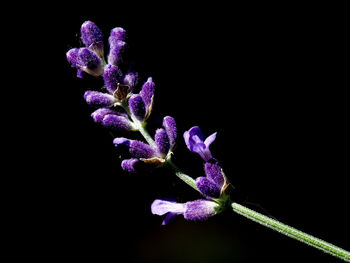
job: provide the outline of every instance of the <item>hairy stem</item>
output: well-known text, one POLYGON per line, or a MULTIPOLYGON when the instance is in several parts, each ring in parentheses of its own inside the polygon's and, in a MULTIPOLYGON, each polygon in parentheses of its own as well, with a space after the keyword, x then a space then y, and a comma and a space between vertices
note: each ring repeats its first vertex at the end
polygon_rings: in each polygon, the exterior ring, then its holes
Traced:
POLYGON ((241 205, 236 203, 232 203, 232 210, 237 213, 243 216, 264 226, 272 229, 280 233, 292 238, 323 251, 324 252, 330 254, 343 260, 350 263, 350 254, 349 252, 334 245, 312 236, 280 222, 276 220, 261 214, 252 210, 241 205))

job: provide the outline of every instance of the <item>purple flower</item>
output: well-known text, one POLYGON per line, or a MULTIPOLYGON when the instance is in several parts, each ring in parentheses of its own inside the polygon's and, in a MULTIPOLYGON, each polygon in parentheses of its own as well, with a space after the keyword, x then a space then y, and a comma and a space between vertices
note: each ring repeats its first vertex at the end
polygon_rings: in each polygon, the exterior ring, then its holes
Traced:
POLYGON ((125 75, 123 80, 123 84, 129 86, 130 90, 131 92, 137 84, 138 76, 138 74, 136 73, 130 72, 125 75))
POLYGON ((127 118, 120 116, 112 114, 108 114, 106 115, 105 115, 102 121, 102 125, 108 128, 112 129, 116 131, 129 131, 134 129, 133 125, 127 118))
POLYGON ((225 182, 225 177, 222 171, 222 169, 218 164, 209 162, 206 162, 204 166, 206 175, 210 179, 216 184, 220 187, 220 189, 224 186, 225 182))
POLYGON ((135 158, 130 158, 132 159, 127 159, 122 161, 121 165, 123 170, 124 170, 130 173, 136 173, 138 169, 138 165, 139 165, 141 161, 139 159, 135 158))
POLYGON ((174 118, 169 116, 165 116, 163 120, 163 127, 165 130, 167 134, 169 140, 170 148, 172 149, 175 145, 175 143, 177 135, 177 130, 176 123, 174 118))
POLYGON ((155 85, 151 77, 149 77, 147 81, 144 83, 140 92, 140 94, 146 106, 146 108, 150 107, 151 104, 154 96, 155 85))
POLYGON ((109 108, 99 108, 91 114, 92 119, 93 117, 94 122, 98 123, 102 123, 103 118, 107 115, 110 114, 112 114, 126 117, 129 116, 125 113, 118 112, 109 108))
POLYGON ((197 200, 185 203, 179 203, 163 200, 157 199, 152 203, 151 208, 152 213, 158 215, 162 215, 167 214, 167 215, 161 225, 166 225, 174 216, 182 214, 186 220, 196 220, 194 221, 204 220, 216 214, 219 206, 217 203, 211 201, 205 200, 197 200))
POLYGON ((113 94, 118 87, 118 82, 119 84, 122 74, 122 73, 118 67, 117 66, 108 64, 106 67, 105 67, 103 76, 105 85, 107 90, 112 94, 113 94))
POLYGON ((81 38, 83 42, 86 46, 87 47, 94 51, 101 57, 103 56, 103 36, 101 31, 94 23, 90 21, 87 21, 82 24, 81 29, 81 38))
POLYGON ((109 64, 118 65, 122 62, 122 55, 126 48, 126 43, 123 41, 117 41, 114 45, 110 46, 110 49, 108 57, 108 62, 109 64))
POLYGON ((82 48, 78 49, 74 48, 74 49, 69 50, 66 54, 68 62, 74 67, 78 69, 83 70, 91 75, 95 76, 99 76, 103 74, 103 68, 101 59, 97 56, 95 52, 92 51, 87 48, 82 48))
POLYGON ((165 130, 161 128, 156 130, 155 138, 155 142, 157 146, 158 152, 159 155, 163 158, 165 158, 168 153, 170 149, 169 139, 167 134, 165 130))
POLYGON ((105 93, 94 91, 86 91, 84 95, 84 98, 89 105, 97 107, 109 107, 113 105, 116 101, 114 97, 111 95, 105 93))
POLYGON ((211 135, 204 140, 204 136, 199 127, 195 126, 190 129, 190 130, 185 132, 184 135, 184 139, 187 146, 190 151, 193 152, 198 153, 202 158, 206 162, 213 158, 211 153, 209 149, 210 144, 215 140, 216 136, 216 132, 211 135))
POLYGON ((113 47, 117 42, 118 41, 125 41, 126 37, 126 32, 123 28, 119 27, 116 27, 111 30, 109 39, 108 39, 110 47, 113 47))
POLYGON ((134 94, 129 100, 129 106, 132 113, 138 120, 142 121, 145 119, 146 111, 145 104, 141 96, 137 94, 134 94))
POLYGON ((205 177, 198 177, 196 180, 196 185, 200 192, 207 198, 216 198, 220 197, 221 191, 221 187, 217 185, 214 181, 209 178, 205 177))
POLYGON ((143 158, 147 159, 156 156, 156 153, 154 149, 150 146, 149 145, 137 140, 132 140, 124 138, 115 138, 113 142, 117 148, 127 148, 132 157, 137 158, 143 158))

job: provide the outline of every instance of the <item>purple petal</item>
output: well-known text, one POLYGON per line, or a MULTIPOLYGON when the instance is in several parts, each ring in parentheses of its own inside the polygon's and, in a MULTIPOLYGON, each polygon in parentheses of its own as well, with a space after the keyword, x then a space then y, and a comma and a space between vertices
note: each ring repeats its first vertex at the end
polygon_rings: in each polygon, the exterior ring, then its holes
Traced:
POLYGON ((169 140, 166 131, 163 129, 157 129, 156 131, 155 138, 155 142, 157 146, 158 152, 163 158, 167 155, 170 148, 169 140))
POLYGON ((140 141, 134 140, 132 140, 130 144, 130 148, 129 151, 132 156, 136 158, 151 158, 155 154, 155 150, 150 146, 140 141))
POLYGON ((118 137, 113 140, 114 145, 118 148, 129 148, 131 143, 131 140, 123 137, 118 137))
POLYGON ((220 188, 224 185, 225 179, 220 166, 214 163, 206 162, 204 168, 205 166, 205 172, 208 178, 209 178, 215 182, 220 188))
POLYGON ((190 135, 190 139, 191 138, 195 136, 198 136, 198 139, 203 142, 204 138, 204 136, 202 132, 198 126, 195 126, 193 127, 188 131, 190 135))
POLYGON ((219 207, 220 206, 216 203, 211 201, 203 200, 195 200, 197 201, 187 202, 185 205, 185 211, 184 215, 185 219, 190 220, 196 220, 196 221, 200 220, 204 220, 216 214, 217 213, 215 209, 219 207))
POLYGON ((109 44, 110 46, 114 46, 117 42, 118 41, 125 41, 126 37, 126 32, 123 28, 119 27, 118 27, 111 29, 109 40, 108 38, 109 44))
POLYGON ((79 50, 78 48, 72 48, 74 49, 70 49, 66 54, 67 59, 70 64, 74 67, 77 67, 78 58, 78 54, 79 50))
POLYGON ((105 115, 109 114, 113 114, 118 115, 118 112, 115 111, 108 108, 99 108, 91 114, 92 119, 93 117, 94 122, 98 123, 102 123, 102 121, 105 115))
POLYGON ((84 95, 84 98, 89 105, 99 107, 109 107, 113 105, 116 101, 113 96, 110 95, 105 93, 94 91, 86 91, 84 95))
POLYGON ((101 59, 98 57, 96 53, 87 48, 80 48, 77 55, 77 61, 76 65, 89 74, 97 77, 103 74, 103 68, 101 59))
POLYGON ((218 186, 215 182, 210 179, 206 177, 198 177, 196 180, 196 185, 202 194, 207 197, 218 198, 220 195, 221 187, 218 186))
POLYGON ((151 77, 149 77, 147 81, 147 82, 144 83, 140 92, 140 94, 147 108, 151 105, 152 99, 154 95, 154 92, 155 86, 154 82, 153 82, 151 77))
POLYGON ((108 63, 110 64, 117 65, 121 63, 122 61, 122 55, 126 48, 126 43, 123 41, 118 41, 112 46, 110 46, 110 49, 108 57, 108 63))
POLYGON ((94 23, 90 21, 87 21, 83 23, 81 27, 81 37, 84 44, 88 47, 93 44, 98 43, 103 43, 103 36, 101 31, 94 23))
POLYGON ((157 199, 152 203, 151 208, 152 214, 161 215, 163 215, 167 213, 183 214, 185 210, 185 204, 177 203, 164 200, 157 199))
POLYGON ((175 145, 175 143, 177 135, 177 129, 175 119, 169 116, 166 116, 163 120, 163 126, 166 132, 169 139, 169 143, 171 148, 173 148, 175 145))
MULTIPOLYGON (((205 162, 206 160, 206 162, 212 159, 212 155, 209 149, 210 148, 207 148, 203 142, 198 142, 200 143, 196 143, 192 144, 192 152, 198 153, 205 162)), ((193 136, 196 137, 198 136, 193 136)))
POLYGON ((146 111, 145 105, 140 95, 136 94, 129 99, 129 106, 133 114, 138 120, 143 121, 145 117, 146 111))
POLYGON ((133 127, 130 121, 124 117, 110 114, 108 114, 103 118, 102 125, 108 128, 112 129, 116 131, 128 131, 133 129, 133 127))
POLYGON ((173 220, 174 222, 174 218, 179 214, 170 212, 168 213, 167 213, 162 223, 162 225, 166 225, 172 222, 173 220))
POLYGON ((140 160, 135 158, 131 158, 133 159, 127 159, 122 161, 121 165, 123 170, 124 170, 130 173, 136 173, 137 171, 137 166, 140 162, 140 160))
POLYGON ((216 131, 215 133, 214 133, 208 137, 206 139, 204 142, 204 144, 207 146, 205 147, 209 147, 211 143, 215 141, 217 133, 216 131))
POLYGON ((138 74, 136 73, 130 72, 126 74, 123 81, 123 84, 126 85, 130 87, 130 91, 132 91, 137 84, 138 76, 138 74))
POLYGON ((106 67, 105 67, 103 76, 105 85, 108 91, 112 94, 114 93, 114 92, 117 88, 121 78, 122 74, 120 70, 117 66, 108 64, 106 67))

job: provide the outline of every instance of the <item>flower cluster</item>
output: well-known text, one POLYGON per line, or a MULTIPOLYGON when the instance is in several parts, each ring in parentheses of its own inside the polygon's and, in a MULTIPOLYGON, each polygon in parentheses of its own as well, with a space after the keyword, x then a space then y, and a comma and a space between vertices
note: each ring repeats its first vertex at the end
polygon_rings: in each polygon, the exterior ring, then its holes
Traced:
MULTIPOLYGON (((126 72, 124 75, 119 65, 123 62, 123 53, 126 47, 126 32, 123 28, 119 27, 112 29, 108 40, 109 44, 109 50, 107 64, 104 55, 103 35, 100 29, 91 21, 85 21, 81 27, 81 38, 86 47, 70 49, 67 53, 67 59, 73 67, 77 69, 77 76, 82 78, 84 72, 96 77, 102 77, 104 81, 104 88, 105 92, 97 91, 85 91, 84 98, 87 104, 97 109, 91 115, 95 122, 105 127, 115 131, 135 131, 146 132, 144 128, 145 122, 149 117, 152 111, 154 98, 155 84, 150 76, 144 84, 143 84, 139 93, 134 93, 138 80, 138 74, 135 72, 126 72)), ((162 165, 169 156, 175 144, 177 134, 175 121, 172 117, 168 116, 163 119, 163 127, 157 130, 153 139, 149 136, 148 144, 140 141, 119 137, 114 139, 114 143, 117 148, 123 149, 127 149, 132 158, 122 161, 122 168, 130 172, 135 172, 145 164, 152 167, 156 167, 162 165)))
MULTIPOLYGON (((104 81, 103 91, 86 91, 84 95, 85 102, 96 109, 91 115, 95 122, 115 131, 139 131, 147 142, 120 137, 115 138, 113 142, 123 155, 129 156, 121 162, 122 169, 132 173, 151 167, 152 168, 159 167, 170 163, 171 154, 175 145, 177 134, 176 122, 171 116, 163 117, 162 128, 156 129, 153 139, 145 128, 146 122, 152 111, 154 101, 155 85, 151 76, 143 84, 139 92, 135 92, 138 80, 138 74, 134 72, 123 73, 120 66, 123 61, 123 54, 126 48, 126 31, 119 27, 112 29, 108 40, 109 44, 109 49, 107 61, 104 57, 103 33, 92 21, 85 21, 81 27, 81 38, 86 47, 70 49, 67 53, 67 59, 77 71, 77 76, 82 78, 86 73, 96 77, 102 77, 104 81)), ((167 214, 163 224, 167 223, 176 215, 182 214, 187 220, 203 220, 220 212, 223 208, 223 200, 225 200, 225 190, 228 184, 225 176, 216 159, 212 157, 209 147, 216 137, 216 132, 206 139, 197 125, 184 133, 185 142, 189 150, 200 155, 204 161, 204 169, 206 176, 197 178, 194 183, 196 189, 206 198, 182 204, 166 200, 155 200, 151 206, 152 214, 162 215, 167 214)))
POLYGON ((184 139, 189 151, 197 153, 201 156, 205 163, 204 164, 205 177, 198 177, 196 180, 196 185, 201 194, 207 199, 201 199, 182 204, 171 201, 157 199, 152 204, 151 209, 153 214, 162 215, 167 214, 162 224, 166 224, 175 216, 181 214, 188 220, 203 220, 216 214, 219 213, 225 204, 225 191, 228 185, 229 185, 222 169, 215 158, 213 158, 208 146, 216 139, 216 132, 204 140, 204 136, 199 127, 195 126, 184 133, 184 139))

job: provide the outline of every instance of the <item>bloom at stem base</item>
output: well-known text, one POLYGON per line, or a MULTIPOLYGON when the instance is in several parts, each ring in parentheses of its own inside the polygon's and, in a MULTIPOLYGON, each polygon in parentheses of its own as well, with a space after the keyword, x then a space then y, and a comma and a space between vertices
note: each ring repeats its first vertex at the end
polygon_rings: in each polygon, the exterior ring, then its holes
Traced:
POLYGON ((152 213, 158 215, 162 215, 167 214, 167 215, 161 225, 165 225, 170 222, 171 219, 177 215, 182 214, 186 220, 192 220, 197 221, 204 220, 216 214, 220 205, 212 201, 204 200, 201 199, 189 202, 183 203, 178 203, 165 200, 156 199, 151 205, 151 209, 152 213))

